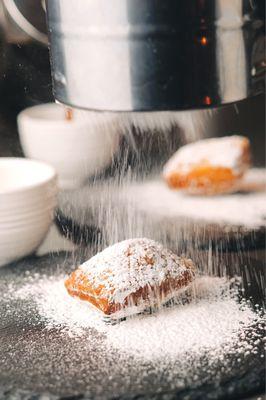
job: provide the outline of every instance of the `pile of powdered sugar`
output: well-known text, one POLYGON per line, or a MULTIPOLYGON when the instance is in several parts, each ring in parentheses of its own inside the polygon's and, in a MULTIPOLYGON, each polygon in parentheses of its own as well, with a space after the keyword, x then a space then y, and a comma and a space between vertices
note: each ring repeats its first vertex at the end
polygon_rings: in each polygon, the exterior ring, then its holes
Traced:
POLYGON ((161 179, 157 179, 140 182, 130 185, 124 190, 123 195, 126 202, 130 201, 136 209, 154 217, 184 218, 190 218, 208 223, 227 224, 233 226, 242 226, 250 229, 262 227, 265 223, 266 209, 266 173, 264 169, 254 169, 249 172, 242 184, 240 193, 210 197, 200 196, 188 196, 180 192, 170 190, 161 179))
POLYGON ((150 315, 142 315, 130 318, 115 325, 108 325, 104 323, 100 314, 89 306, 89 304, 69 296, 64 286, 65 277, 44 277, 35 278, 15 292, 15 297, 33 304, 40 320, 44 323, 45 329, 58 329, 63 334, 71 336, 87 336, 87 340, 94 342, 97 350, 98 333, 100 334, 108 355, 108 349, 115 349, 121 355, 151 362, 169 363, 178 361, 190 364, 193 358, 199 359, 203 353, 208 353, 208 365, 219 359, 224 361, 225 355, 235 353, 237 357, 244 357, 252 352, 257 354, 261 339, 255 327, 262 324, 262 317, 249 306, 248 302, 238 300, 237 289, 231 290, 231 282, 223 278, 213 278, 207 277, 197 278, 187 295, 191 301, 181 302, 170 308, 164 308, 159 312, 150 315))
POLYGON ((143 357, 148 360, 168 358, 174 361, 188 353, 197 355, 201 352, 215 352, 219 358, 219 353, 227 352, 239 343, 239 335, 243 328, 251 325, 254 321, 254 315, 250 309, 246 307, 241 308, 232 300, 228 300, 212 302, 205 301, 176 308, 167 309, 157 315, 143 316, 138 319, 132 319, 126 324, 121 324, 113 327, 111 335, 108 338, 113 346, 123 351, 139 357, 143 357))

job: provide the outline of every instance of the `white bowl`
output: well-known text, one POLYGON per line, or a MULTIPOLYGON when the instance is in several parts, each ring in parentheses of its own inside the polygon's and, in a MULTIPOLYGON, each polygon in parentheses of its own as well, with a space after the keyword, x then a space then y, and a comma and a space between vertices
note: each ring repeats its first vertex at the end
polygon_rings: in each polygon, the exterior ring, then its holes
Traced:
POLYGON ((7 217, 14 216, 21 216, 24 214, 31 214, 42 209, 52 205, 56 202, 57 190, 53 195, 49 196, 48 195, 44 195, 40 198, 32 196, 33 197, 28 197, 17 200, 19 201, 6 200, 0 207, 0 219, 7 217))
POLYGON ((49 219, 49 220, 54 217, 54 206, 52 209, 50 206, 49 210, 44 210, 43 212, 39 213, 35 213, 30 215, 26 218, 14 220, 8 220, 2 221, 4 220, 0 219, 0 237, 2 233, 4 230, 5 234, 8 231, 16 229, 20 229, 24 227, 28 227, 29 224, 38 224, 49 219))
POLYGON ((53 212, 56 204, 57 188, 56 174, 54 168, 41 162, 19 158, 0 158, 0 266, 32 253, 41 243, 47 233, 53 218, 53 212))
POLYGON ((64 107, 58 104, 52 103, 27 108, 18 115, 18 126, 21 144, 24 152, 27 157, 44 161, 53 165, 57 172, 59 177, 59 186, 65 189, 69 189, 81 186, 85 183, 88 178, 101 171, 111 163, 113 158, 119 147, 120 138, 118 121, 118 117, 113 113, 101 113, 77 110, 74 110, 73 119, 69 121, 65 117, 64 107))
POLYGON ((6 229, 0 233, 0 247, 5 244, 13 243, 14 247, 19 238, 21 238, 23 242, 24 240, 24 236, 26 236, 27 240, 34 239, 36 238, 36 234, 41 235, 42 239, 43 239, 50 225, 52 220, 51 215, 50 217, 37 222, 34 224, 30 226, 31 225, 25 225, 21 227, 16 227, 12 229, 6 229))
POLYGON ((56 206, 56 200, 54 200, 53 203, 48 206, 45 207, 40 210, 40 209, 39 205, 34 211, 31 210, 25 213, 23 212, 17 212, 15 215, 14 213, 3 216, 0 216, 0 231, 4 225, 4 227, 9 227, 13 225, 15 226, 24 225, 30 222, 33 222, 46 215, 50 212, 50 214, 53 214, 55 206, 56 206))
POLYGON ((6 200, 10 201, 28 198, 45 193, 51 190, 54 192, 54 183, 56 180, 56 174, 54 170, 51 166, 41 162, 21 158, 1 157, 0 160, 0 194, 6 200))
MULTIPOLYGON (((39 221, 32 225, 31 226, 27 225, 16 227, 9 229, 5 229, 5 233, 0 235, 0 250, 4 246, 8 245, 12 243, 14 247, 19 243, 27 242, 27 246, 30 240, 37 239, 40 235, 43 240, 52 222, 53 218, 50 218, 43 221, 39 221), (25 241, 24 236, 26 236, 27 241, 25 241)), ((39 239, 38 241, 40 244, 41 242, 39 239)), ((3 230, 1 227, 1 231, 3 230)))

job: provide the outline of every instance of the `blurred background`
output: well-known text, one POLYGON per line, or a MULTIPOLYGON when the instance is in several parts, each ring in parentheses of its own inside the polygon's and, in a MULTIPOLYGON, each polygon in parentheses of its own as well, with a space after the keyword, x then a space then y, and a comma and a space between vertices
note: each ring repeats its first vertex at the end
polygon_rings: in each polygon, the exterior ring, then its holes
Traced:
MULTIPOLYGON (((18 137, 16 122, 16 115, 24 108, 38 104, 53 101, 52 87, 50 70, 49 55, 47 43, 44 1, 28 0, 24 2, 13 0, 3 0, 0 4, 0 156, 22 156, 22 152, 18 137)), ((224 107, 214 114, 211 132, 206 133, 207 136, 222 136, 233 133, 241 134, 250 137, 252 146, 255 166, 261 166, 265 164, 265 107, 264 94, 254 98, 243 101, 237 104, 224 107)))

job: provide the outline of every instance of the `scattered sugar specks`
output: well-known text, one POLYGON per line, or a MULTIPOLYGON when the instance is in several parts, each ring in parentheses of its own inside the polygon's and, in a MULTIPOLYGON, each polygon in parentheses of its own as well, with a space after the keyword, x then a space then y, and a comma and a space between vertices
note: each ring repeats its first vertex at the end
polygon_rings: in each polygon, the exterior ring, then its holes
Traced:
POLYGON ((178 398, 183 399, 195 398, 194 393, 204 386, 204 398, 220 399, 222 393, 228 394, 227 390, 237 391, 239 379, 248 379, 253 385, 259 385, 262 379, 263 357, 263 318, 258 307, 255 312, 247 301, 239 301, 238 296, 241 287, 238 279, 230 280, 206 276, 196 279, 189 291, 171 308, 164 308, 158 313, 142 315, 130 318, 117 325, 106 325, 100 315, 86 303, 69 296, 64 286, 65 275, 47 276, 31 272, 22 276, 10 286, 1 285, 4 296, 1 300, 1 337, 0 378, 8 378, 10 384, 39 393, 50 391, 63 397, 84 393, 86 398, 107 399, 126 395, 134 397, 142 393, 178 393, 178 398), (230 382, 230 388, 224 387, 224 382, 230 382), (207 395, 208 387, 211 394, 207 395))
POLYGON ((215 360, 224 360, 225 356, 233 352, 239 356, 252 352, 256 352, 260 343, 260 339, 253 328, 257 323, 263 321, 259 313, 255 313, 246 301, 239 301, 237 296, 238 290, 236 284, 231 289, 232 283, 224 278, 201 277, 196 279, 188 294, 190 302, 181 302, 172 307, 164 308, 159 312, 148 315, 142 315, 128 319, 116 325, 108 325, 102 320, 102 316, 85 302, 69 296, 64 286, 64 276, 56 279, 51 277, 39 278, 26 285, 16 292, 16 298, 35 303, 40 318, 45 325, 46 329, 52 329, 56 328, 72 337, 84 336, 90 331, 89 340, 97 340, 92 333, 96 331, 104 338, 106 349, 115 349, 125 356, 132 356, 143 361, 156 362, 160 360, 166 362, 175 362, 182 359, 187 361, 207 353, 210 363, 215 360))

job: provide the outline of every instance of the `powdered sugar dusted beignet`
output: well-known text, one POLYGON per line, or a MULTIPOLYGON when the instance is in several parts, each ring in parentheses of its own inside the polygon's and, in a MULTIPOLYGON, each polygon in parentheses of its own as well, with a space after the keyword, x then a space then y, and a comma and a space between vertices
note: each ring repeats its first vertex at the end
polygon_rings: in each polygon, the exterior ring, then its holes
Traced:
POLYGON ((141 312, 150 307, 156 307, 177 296, 181 290, 186 288, 194 278, 195 272, 194 265, 191 260, 177 256, 171 251, 165 248, 160 244, 152 240, 144 238, 136 238, 123 241, 107 248, 90 259, 73 272, 66 281, 65 285, 70 295, 78 297, 89 302, 104 314, 116 318, 122 318, 126 316, 141 312))
POLYGON ((202 140, 184 146, 177 151, 165 165, 163 175, 170 188, 177 189, 182 189, 191 194, 204 194, 209 195, 237 191, 240 181, 250 164, 250 144, 247 138, 240 136, 229 136, 231 137, 215 138, 202 140))

